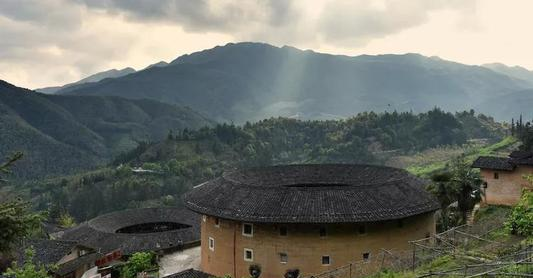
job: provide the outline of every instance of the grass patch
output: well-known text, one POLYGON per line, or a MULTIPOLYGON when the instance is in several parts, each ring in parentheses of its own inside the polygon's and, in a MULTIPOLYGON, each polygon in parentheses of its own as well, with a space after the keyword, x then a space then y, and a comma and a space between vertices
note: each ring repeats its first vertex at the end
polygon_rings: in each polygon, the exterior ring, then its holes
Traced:
POLYGON ((497 152, 509 148, 517 143, 517 139, 513 137, 509 136, 494 144, 484 146, 480 145, 475 145, 468 147, 458 148, 449 150, 448 155, 443 158, 442 156, 436 157, 437 161, 431 161, 432 154, 429 152, 424 155, 424 159, 418 159, 423 163, 417 163, 415 159, 412 165, 406 167, 406 170, 415 175, 425 177, 430 176, 431 174, 446 168, 451 159, 459 155, 465 153, 467 161, 472 162, 480 156, 495 156, 502 155, 497 152), (458 153, 456 149, 463 150, 463 153, 458 153))

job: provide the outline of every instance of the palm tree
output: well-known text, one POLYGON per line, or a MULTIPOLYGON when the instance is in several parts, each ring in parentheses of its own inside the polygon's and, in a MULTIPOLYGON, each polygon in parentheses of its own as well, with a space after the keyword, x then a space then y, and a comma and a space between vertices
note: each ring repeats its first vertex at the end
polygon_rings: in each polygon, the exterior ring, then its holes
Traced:
POLYGON ((463 155, 454 159, 446 172, 438 173, 432 176, 433 185, 429 188, 439 201, 441 206, 441 225, 443 230, 449 229, 451 216, 450 205, 457 201, 457 208, 460 214, 459 223, 466 223, 468 212, 472 210, 477 202, 481 200, 481 192, 480 187, 482 180, 478 171, 470 167, 470 164, 463 155))
POLYGON ((471 167, 471 163, 467 161, 464 155, 463 155, 456 158, 452 163, 450 169, 452 176, 451 183, 456 193, 459 211, 461 214, 462 222, 465 223, 467 219, 467 213, 471 211, 474 208, 475 204, 481 200, 481 192, 480 187, 482 183, 482 180, 478 171, 471 167))

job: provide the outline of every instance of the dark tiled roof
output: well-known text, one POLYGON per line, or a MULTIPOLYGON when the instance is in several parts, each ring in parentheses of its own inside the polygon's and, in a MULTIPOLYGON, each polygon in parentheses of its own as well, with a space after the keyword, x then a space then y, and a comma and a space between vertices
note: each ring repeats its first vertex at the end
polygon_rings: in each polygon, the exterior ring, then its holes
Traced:
POLYGON ((30 240, 24 243, 23 247, 20 248, 19 257, 22 262, 24 254, 26 248, 32 247, 35 252, 34 261, 44 265, 50 265, 58 263, 60 260, 70 252, 78 245, 76 241, 60 240, 30 240))
POLYGON ((214 276, 204 272, 197 270, 191 268, 180 272, 163 277, 164 278, 207 278, 214 277, 214 276))
POLYGON ((526 153, 524 152, 515 158, 511 158, 513 164, 514 163, 517 165, 522 165, 533 166, 533 152, 530 152, 526 153))
POLYGON ((509 157, 515 159, 531 158, 533 155, 533 153, 529 151, 523 151, 517 150, 519 151, 514 151, 510 153, 509 157))
POLYGON ((126 255, 142 251, 154 251, 174 248, 199 242, 200 238, 200 220, 199 215, 184 208, 145 208, 120 211, 102 215, 69 230, 65 231, 61 239, 74 240, 91 247, 102 253, 107 253, 119 249, 126 255), (146 223, 154 223, 157 222, 169 222, 185 224, 191 227, 154 233, 116 233, 117 230, 126 227, 146 223))
POLYGON ((514 151, 507 157, 492 157, 482 156, 475 160, 471 167, 485 169, 501 170, 505 170, 509 171, 514 170, 515 167, 519 165, 533 166, 533 152, 527 151, 514 151))
POLYGON ((75 271, 79 268, 84 265, 92 264, 96 263, 94 262, 103 256, 103 254, 95 252, 87 254, 86 254, 77 258, 73 260, 68 261, 63 264, 59 265, 57 269, 53 272, 61 276, 68 274, 75 271))
POLYGON ((240 221, 271 223, 326 223, 363 222, 399 219, 436 210, 440 207, 432 196, 423 189, 425 182, 400 169, 379 166, 359 165, 327 164, 329 165, 291 165, 256 168, 228 173, 219 178, 198 186, 185 195, 184 199, 187 207, 199 213, 240 221))
POLYGON ((480 157, 479 157, 473 162, 472 167, 477 168, 486 169, 501 170, 510 171, 514 169, 515 165, 511 162, 509 158, 495 157, 482 156, 480 157))

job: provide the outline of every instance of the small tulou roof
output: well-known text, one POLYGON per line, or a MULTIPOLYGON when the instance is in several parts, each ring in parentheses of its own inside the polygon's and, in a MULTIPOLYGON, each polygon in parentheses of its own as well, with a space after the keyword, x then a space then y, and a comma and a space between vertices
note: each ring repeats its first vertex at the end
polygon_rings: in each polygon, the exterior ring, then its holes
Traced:
POLYGON ((191 211, 184 208, 145 208, 141 209, 133 209, 114 212, 102 215, 79 225, 69 230, 65 231, 61 239, 68 240, 74 240, 91 247, 103 253, 107 253, 119 249, 125 255, 129 255, 136 252, 163 250, 196 243, 200 241, 200 222, 199 215, 191 211), (160 222, 181 224, 185 226, 177 229, 158 232, 140 233, 118 233, 117 231, 126 227, 156 223, 160 222))
POLYGON ((476 168, 497 170, 510 171, 515 170, 516 166, 520 165, 533 166, 533 152, 527 151, 514 151, 507 157, 499 157, 481 156, 473 162, 472 167, 476 168))
POLYGON ((240 221, 272 223, 339 223, 380 221, 398 219, 434 211, 439 209, 439 205, 423 187, 425 182, 401 169, 380 166, 337 164, 324 164, 322 165, 290 165, 255 168, 226 173, 221 177, 197 186, 184 196, 185 205, 193 211, 222 218, 240 221))

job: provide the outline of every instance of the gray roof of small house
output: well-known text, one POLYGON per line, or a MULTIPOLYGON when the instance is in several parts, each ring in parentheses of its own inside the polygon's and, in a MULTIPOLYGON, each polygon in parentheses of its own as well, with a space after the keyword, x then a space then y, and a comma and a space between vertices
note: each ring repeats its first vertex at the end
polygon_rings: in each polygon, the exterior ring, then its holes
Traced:
POLYGON ((45 265, 57 264, 61 259, 74 249, 78 244, 76 241, 62 240, 34 239, 36 240, 27 240, 20 249, 18 254, 20 262, 23 262, 24 257, 24 253, 27 248, 32 248, 35 253, 33 258, 34 262, 39 263, 45 265))
POLYGON ((155 251, 168 249, 196 243, 200 241, 200 219, 199 215, 184 208, 144 208, 120 211, 102 215, 69 230, 65 231, 61 239, 74 240, 94 248, 101 253, 107 253, 119 249, 125 255, 129 255, 136 252, 147 251, 155 251), (116 231, 124 227, 146 223, 153 223, 156 222, 171 222, 185 224, 191 226, 182 229, 151 233, 116 233, 116 231))
POLYGON ((480 157, 479 157, 473 162, 472 167, 475 168, 487 169, 498 170, 510 171, 513 170, 517 166, 511 162, 509 158, 500 157, 496 157, 482 156, 480 157))
POLYGON ((75 271, 81 267, 85 265, 91 265, 95 263, 95 261, 103 257, 104 255, 100 253, 96 252, 92 252, 76 258, 72 260, 66 262, 58 266, 58 268, 53 272, 61 276, 71 273, 75 271))
POLYGON ((24 253, 26 249, 31 247, 34 251, 33 263, 38 263, 46 267, 55 266, 58 267, 51 270, 52 272, 59 275, 65 275, 76 270, 81 266, 93 263, 99 258, 103 256, 102 254, 95 252, 88 247, 80 244, 77 241, 63 240, 34 239, 36 240, 27 240, 19 250, 18 259, 19 263, 24 263, 24 253), (81 247, 89 250, 90 252, 82 256, 58 265, 59 261, 70 253, 76 247, 81 247))
POLYGON ((533 152, 527 151, 514 151, 507 157, 500 157, 480 156, 473 162, 472 167, 476 168, 497 170, 510 171, 514 170, 517 166, 522 165, 533 166, 533 152))
POLYGON ((431 195, 424 190, 425 181, 410 174, 404 170, 382 166, 337 164, 290 165, 255 168, 226 173, 221 177, 197 186, 184 196, 184 200, 187 207, 196 212, 222 218, 240 221, 272 223, 337 223, 382 221, 404 218, 437 210, 440 206, 431 195))
POLYGON ((163 277, 164 278, 207 278, 214 277, 214 276, 202 271, 196 270, 191 268, 186 270, 163 277))

